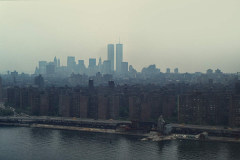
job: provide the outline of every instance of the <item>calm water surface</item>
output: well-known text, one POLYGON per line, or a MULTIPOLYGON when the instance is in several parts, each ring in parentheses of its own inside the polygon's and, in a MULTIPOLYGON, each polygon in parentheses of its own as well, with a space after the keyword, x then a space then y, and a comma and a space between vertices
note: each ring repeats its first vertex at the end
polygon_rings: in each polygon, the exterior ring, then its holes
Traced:
POLYGON ((236 143, 207 142, 191 141, 178 141, 180 140, 159 142, 141 141, 139 137, 115 135, 113 134, 90 133, 75 131, 56 130, 35 128, 15 127, 0 127, 0 160, 45 160, 49 159, 54 160, 108 160, 116 159, 123 160, 136 160, 165 159, 169 160, 182 159, 206 159, 204 160, 213 159, 219 160, 232 159, 240 160, 240 144, 236 143))

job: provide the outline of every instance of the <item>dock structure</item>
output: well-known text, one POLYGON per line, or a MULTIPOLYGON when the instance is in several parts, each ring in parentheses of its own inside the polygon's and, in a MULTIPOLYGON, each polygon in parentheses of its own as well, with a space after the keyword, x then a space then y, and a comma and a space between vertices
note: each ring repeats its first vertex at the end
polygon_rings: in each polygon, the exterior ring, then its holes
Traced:
MULTIPOLYGON (((135 122, 131 121, 116 120, 108 119, 110 120, 93 119, 89 119, 70 117, 62 117, 40 116, 13 116, 11 117, 0 117, 0 126, 2 125, 17 126, 26 126, 47 125, 58 126, 87 128, 106 129, 110 129, 115 130, 121 128, 122 125, 123 127, 131 129, 127 131, 131 131, 138 130, 140 129, 134 127, 135 122)), ((198 125, 186 124, 182 124, 170 123, 172 124, 168 124, 172 127, 171 133, 176 134, 190 134, 194 135, 199 134, 203 132, 207 132, 209 136, 224 137, 231 137, 240 138, 240 128, 232 128, 221 126, 216 126, 198 125)), ((140 128, 142 131, 147 129, 149 124, 147 124, 144 128, 140 128)), ((152 129, 148 130, 149 131, 152 129)))
POLYGON ((0 117, 0 125, 3 124, 21 124, 25 125, 40 124, 56 125, 69 126, 82 127, 95 128, 114 129, 121 125, 131 125, 131 121, 111 120, 104 120, 96 119, 98 120, 92 119, 86 119, 70 117, 59 117, 41 116, 31 116, 27 117, 0 117))
POLYGON ((203 132, 207 132, 209 135, 210 136, 229 137, 240 137, 240 128, 232 128, 221 126, 217 126, 201 125, 183 124, 171 124, 173 131, 172 131, 173 133, 188 134, 198 134, 203 132))

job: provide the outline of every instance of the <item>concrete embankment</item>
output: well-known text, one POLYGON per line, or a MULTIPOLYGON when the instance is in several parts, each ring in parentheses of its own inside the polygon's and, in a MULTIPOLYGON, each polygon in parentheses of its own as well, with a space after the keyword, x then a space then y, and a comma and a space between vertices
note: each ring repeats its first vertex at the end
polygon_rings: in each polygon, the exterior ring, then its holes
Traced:
POLYGON ((109 133, 113 134, 130 135, 139 136, 143 137, 148 135, 142 132, 130 131, 122 131, 118 129, 119 126, 124 125, 131 125, 131 121, 110 120, 102 120, 86 119, 62 117, 40 117, 34 116, 36 117, 0 117, 0 127, 1 125, 8 126, 19 126, 26 127, 45 128, 54 129, 69 130, 73 130, 87 132, 109 133))
POLYGON ((0 117, 0 125, 9 126, 19 126, 26 127, 45 128, 54 129, 69 130, 73 130, 87 132, 93 132, 114 134, 129 135, 139 136, 144 137, 143 140, 159 141, 168 140, 180 139, 181 140, 203 140, 195 137, 197 136, 194 133, 195 131, 200 133, 208 131, 208 137, 203 141, 211 141, 234 142, 240 142, 240 139, 235 135, 239 135, 240 130, 239 128, 229 129, 225 129, 220 127, 189 125, 173 124, 173 132, 175 129, 175 133, 167 136, 161 135, 157 132, 143 133, 145 132, 138 132, 135 130, 121 130, 121 126, 131 126, 131 121, 109 120, 105 120, 83 119, 78 118, 50 117, 40 117, 34 116, 36 117, 0 117), (228 135, 226 136, 214 136, 217 135, 228 135), (176 132, 187 132, 189 133, 178 133, 176 132))
POLYGON ((23 127, 40 128, 54 129, 63 130, 70 130, 75 131, 88 132, 103 133, 116 134, 123 135, 127 135, 136 136, 145 137, 149 136, 149 135, 145 133, 133 132, 128 132, 118 131, 114 129, 110 129, 96 128, 94 128, 79 127, 71 126, 56 125, 42 124, 27 124, 9 123, 1 123, 0 121, 0 126, 14 126, 23 127))
POLYGON ((240 139, 233 138, 229 137, 221 137, 211 136, 207 136, 205 139, 197 138, 199 136, 195 135, 178 134, 174 134, 163 136, 165 135, 159 135, 159 133, 155 132, 150 132, 147 137, 142 138, 141 140, 145 141, 147 140, 159 142, 159 141, 178 140, 187 140, 204 141, 210 141, 227 142, 231 142, 240 143, 240 139))
POLYGON ((65 117, 61 117, 37 116, 34 116, 30 117, 0 117, 0 123, 19 124, 19 125, 24 124, 32 125, 33 124, 40 124, 53 125, 68 126, 92 128, 111 129, 115 129, 119 126, 124 125, 131 125, 131 123, 130 121, 110 120, 101 120, 89 119, 75 118, 65 117))

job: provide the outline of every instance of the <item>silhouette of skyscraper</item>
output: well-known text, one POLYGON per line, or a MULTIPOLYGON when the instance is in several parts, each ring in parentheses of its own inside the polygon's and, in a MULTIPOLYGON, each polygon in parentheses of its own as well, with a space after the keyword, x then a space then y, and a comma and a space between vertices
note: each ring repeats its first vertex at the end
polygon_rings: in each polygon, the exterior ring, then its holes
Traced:
POLYGON ((97 72, 96 59, 97 58, 89 58, 88 74, 90 76, 92 76, 96 74, 97 72))
POLYGON ((84 60, 78 60, 78 72, 81 74, 85 73, 86 68, 84 62, 84 60))
POLYGON ((45 74, 46 72, 46 68, 47 62, 45 61, 39 61, 39 74, 45 74))
POLYGON ((89 58, 89 68, 95 68, 96 66, 96 58, 89 58))
POLYGON ((175 68, 174 71, 175 74, 178 74, 178 68, 175 68))
POLYGON ((57 67, 60 67, 60 59, 58 59, 57 63, 57 67))
POLYGON ((83 68, 85 68, 84 60, 78 60, 78 65, 82 67, 83 68))
POLYGON ((98 72, 102 72, 102 61, 101 56, 99 59, 97 69, 98 67, 98 72))
POLYGON ((128 62, 122 62, 121 65, 121 73, 125 75, 128 73, 128 62))
POLYGON ((76 64, 75 59, 76 58, 72 56, 68 56, 67 59, 67 66, 70 72, 72 72, 74 69, 76 64))
POLYGON ((114 71, 114 44, 108 44, 108 61, 110 61, 111 65, 111 71, 114 71))
POLYGON ((56 55, 54 58, 54 64, 57 68, 57 62, 58 64, 57 60, 56 55))
POLYGON ((49 62, 46 66, 46 74, 50 75, 55 73, 55 69, 56 67, 54 63, 55 62, 49 62))
POLYGON ((123 44, 118 43, 117 45, 116 43, 116 71, 117 73, 121 73, 121 64, 123 60, 123 44))
POLYGON ((167 68, 166 71, 166 73, 170 73, 170 68, 167 68))
POLYGON ((39 87, 43 87, 44 85, 44 80, 42 76, 40 74, 38 77, 37 75, 34 79, 34 84, 38 86, 39 87))
POLYGON ((111 72, 111 62, 109 60, 105 60, 103 63, 103 74, 110 74, 111 72))

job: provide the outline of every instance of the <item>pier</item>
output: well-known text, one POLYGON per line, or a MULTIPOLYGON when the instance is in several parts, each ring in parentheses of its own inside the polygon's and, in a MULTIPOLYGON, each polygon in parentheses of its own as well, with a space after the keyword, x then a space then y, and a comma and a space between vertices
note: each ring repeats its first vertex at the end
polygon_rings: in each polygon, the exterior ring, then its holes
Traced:
POLYGON ((116 129, 118 126, 123 125, 131 125, 131 121, 111 120, 104 120, 96 119, 98 120, 92 119, 86 119, 71 117, 60 117, 40 116, 30 116, 28 117, 0 117, 0 125, 2 124, 6 125, 9 124, 9 125, 13 124, 18 125, 16 124, 23 125, 41 124, 52 125, 70 126, 79 127, 96 128, 111 129, 116 129))

